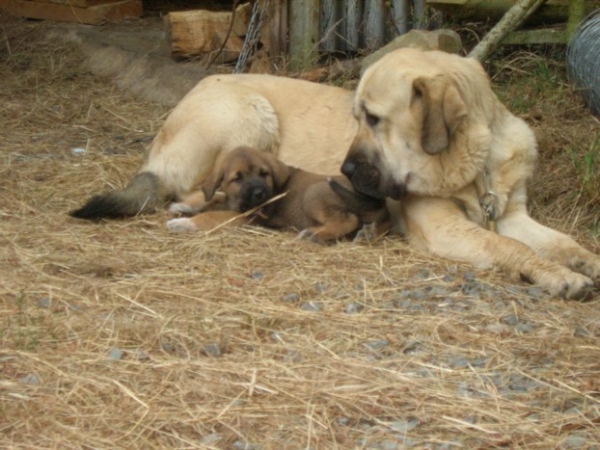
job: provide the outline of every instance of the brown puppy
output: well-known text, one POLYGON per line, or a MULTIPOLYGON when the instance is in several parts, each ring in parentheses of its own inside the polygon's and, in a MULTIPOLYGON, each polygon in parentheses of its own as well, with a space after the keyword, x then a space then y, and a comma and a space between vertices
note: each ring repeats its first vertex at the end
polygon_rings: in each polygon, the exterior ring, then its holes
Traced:
MULTIPOLYGON (((179 218, 168 221, 168 228, 175 231, 208 230, 223 221, 235 218, 236 225, 250 221, 263 226, 280 229, 291 228, 300 231, 300 237, 320 241, 335 240, 357 231, 360 226, 373 223, 375 237, 389 231, 392 224, 383 200, 371 198, 355 192, 347 179, 341 176, 330 178, 285 165, 274 156, 249 147, 239 147, 226 155, 201 186, 205 197, 209 202, 219 189, 224 195, 224 211, 207 211, 188 218, 179 218), (261 208, 244 220, 236 214, 248 212, 257 207, 261 208), (270 200, 282 193, 282 197, 266 204, 270 200)), ((360 238, 370 238, 365 232, 359 234, 360 238)))

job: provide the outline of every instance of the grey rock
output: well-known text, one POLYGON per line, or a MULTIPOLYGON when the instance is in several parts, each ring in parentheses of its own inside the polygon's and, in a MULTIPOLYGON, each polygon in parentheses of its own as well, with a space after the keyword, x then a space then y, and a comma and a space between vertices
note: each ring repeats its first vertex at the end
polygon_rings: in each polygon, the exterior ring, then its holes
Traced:
POLYGON ((257 280, 261 280, 264 278, 264 274, 260 271, 256 271, 251 274, 251 278, 257 280))
POLYGON ((389 424, 389 426, 392 430, 396 432, 405 433, 414 429, 420 424, 419 420, 415 418, 411 418, 407 420, 403 420, 395 421, 389 424))
POLYGON ((218 443, 219 441, 223 439, 222 435, 218 433, 212 433, 210 434, 205 436, 200 439, 199 443, 203 445, 209 445, 218 443))
POLYGON ((345 305, 345 313, 348 314, 356 314, 363 310, 365 306, 357 302, 350 302, 345 305))
POLYGON ((42 308, 50 308, 52 303, 50 299, 46 297, 38 300, 38 306, 42 308))
POLYGON ((581 326, 576 326, 574 334, 577 337, 590 337, 591 335, 591 333, 585 328, 581 326))
POLYGON ((316 302, 310 301, 302 304, 300 307, 302 310, 312 312, 318 312, 322 310, 323 310, 324 306, 322 302, 316 302))
POLYGON ((108 358, 111 360, 118 361, 116 360, 121 360, 124 354, 124 352, 120 349, 116 347, 114 347, 109 351, 108 358))
POLYGON ((380 339, 378 340, 372 340, 364 342, 363 345, 368 349, 375 352, 379 352, 385 348, 389 345, 389 341, 385 339, 380 339))
POLYGON ((582 433, 573 433, 568 437, 561 442, 560 449, 580 449, 586 447, 588 442, 588 439, 586 435, 582 433))
POLYGON ((40 383, 40 379, 37 374, 32 373, 34 374, 27 374, 21 377, 20 379, 20 383, 26 385, 39 385, 40 383))
POLYGON ((329 288, 329 287, 326 283, 322 282, 316 282, 314 285, 314 286, 317 291, 317 292, 322 293, 326 292, 329 288))
POLYGON ((519 323, 515 328, 515 329, 518 333, 525 334, 532 333, 530 332, 534 331, 534 326, 529 322, 525 322, 523 323, 519 323))
POLYGON ((511 326, 516 326, 519 322, 519 320, 517 316, 513 314, 509 314, 511 315, 505 316, 506 317, 502 318, 502 322, 503 322, 511 326))
POLYGON ((291 292, 282 296, 281 301, 285 303, 292 303, 296 302, 300 299, 300 295, 299 294, 295 292, 291 292))
POLYGON ((218 343, 208 343, 210 344, 206 344, 203 348, 207 356, 217 357, 221 357, 222 353, 221 349, 218 343))
POLYGON ((422 269, 415 274, 415 278, 420 279, 428 279, 431 275, 429 270, 427 269, 422 269))

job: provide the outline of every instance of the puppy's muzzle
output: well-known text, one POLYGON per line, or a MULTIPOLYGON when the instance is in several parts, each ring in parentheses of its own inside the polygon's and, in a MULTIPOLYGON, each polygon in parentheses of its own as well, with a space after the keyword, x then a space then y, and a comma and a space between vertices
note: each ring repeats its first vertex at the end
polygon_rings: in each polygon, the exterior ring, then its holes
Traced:
POLYGON ((240 201, 240 208, 241 212, 244 212, 255 207, 260 205, 271 198, 273 195, 272 189, 268 186, 262 178, 251 178, 243 186, 241 190, 240 201))

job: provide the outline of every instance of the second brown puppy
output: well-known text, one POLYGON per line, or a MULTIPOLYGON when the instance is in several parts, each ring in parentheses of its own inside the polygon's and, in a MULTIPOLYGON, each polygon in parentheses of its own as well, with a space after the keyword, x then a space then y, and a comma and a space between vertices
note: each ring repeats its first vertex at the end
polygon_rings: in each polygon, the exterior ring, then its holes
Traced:
POLYGON ((250 222, 267 227, 282 229, 291 228, 300 232, 300 237, 320 241, 330 241, 353 234, 362 226, 369 225, 361 234, 362 238, 372 239, 389 231, 392 225, 384 200, 371 198, 355 192, 350 182, 343 176, 327 177, 285 165, 273 155, 248 147, 238 147, 226 155, 201 186, 206 201, 210 202, 218 190, 224 194, 224 210, 203 212, 192 217, 172 219, 167 224, 168 228, 176 231, 209 230, 231 219, 238 225, 250 222), (266 204, 254 213, 246 217, 239 217, 239 213, 244 213, 262 205, 280 194, 285 194, 280 198, 266 204))

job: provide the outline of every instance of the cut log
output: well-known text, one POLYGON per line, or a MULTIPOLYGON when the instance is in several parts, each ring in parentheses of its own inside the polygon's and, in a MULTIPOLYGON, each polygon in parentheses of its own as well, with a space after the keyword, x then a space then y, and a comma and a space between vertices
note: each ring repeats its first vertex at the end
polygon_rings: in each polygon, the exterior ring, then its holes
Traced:
MULTIPOLYGON (((232 12, 217 12, 205 10, 194 10, 192 11, 171 12, 166 16, 165 21, 169 37, 172 55, 179 57, 188 57, 206 55, 219 50, 227 36, 232 17, 232 12)), ((246 5, 241 5, 236 11, 236 16, 232 31, 219 58, 219 62, 226 62, 234 60, 238 57, 242 48, 247 27, 247 21, 249 17, 246 11, 246 5)))
POLYGON ((532 13, 536 11, 539 6, 543 4, 546 0, 518 0, 508 11, 496 25, 473 49, 468 56, 479 60, 484 61, 490 56, 500 43, 504 37, 521 25, 532 13))
POLYGON ((0 9, 4 9, 9 13, 14 15, 28 18, 88 24, 99 24, 110 21, 117 21, 140 17, 143 12, 142 0, 130 0, 114 2, 109 0, 101 4, 97 4, 93 1, 80 0, 78 3, 84 5, 94 5, 85 7, 77 7, 72 4, 21 0, 0 0, 0 9))

